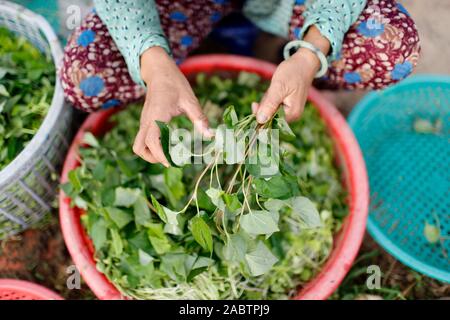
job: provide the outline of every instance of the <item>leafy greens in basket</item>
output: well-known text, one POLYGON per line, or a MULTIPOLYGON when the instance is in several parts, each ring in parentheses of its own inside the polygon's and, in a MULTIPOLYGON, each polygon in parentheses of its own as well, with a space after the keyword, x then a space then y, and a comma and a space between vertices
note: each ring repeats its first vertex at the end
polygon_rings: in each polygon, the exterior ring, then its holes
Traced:
POLYGON ((0 170, 14 160, 32 138, 39 128, 48 110, 52 97, 55 80, 55 69, 50 57, 46 57, 35 47, 23 37, 18 37, 8 30, 0 27, 0 170))
MULTIPOLYGON (((333 162, 334 158, 332 143, 318 114, 312 106, 307 106, 301 120, 289 127, 281 114, 277 114, 264 128, 268 130, 279 129, 281 139, 278 171, 264 176, 261 164, 247 161, 252 151, 252 136, 245 140, 245 161, 232 165, 222 164, 217 161, 166 168, 146 163, 132 153, 132 145, 139 123, 139 108, 133 106, 113 116, 116 126, 98 140, 88 132, 84 141, 88 146, 80 150, 81 166, 69 173, 69 182, 61 187, 72 198, 72 204, 85 210, 82 220, 93 242, 98 267, 124 295, 138 299, 285 299, 295 295, 297 288, 312 278, 331 252, 334 233, 340 228, 341 220, 347 211, 344 191, 341 186, 339 173, 333 162)), ((236 80, 198 75, 195 90, 212 124, 216 126, 221 123, 234 128, 237 136, 247 128, 260 129, 250 111, 251 102, 259 100, 266 87, 255 74, 241 73, 236 80)), ((170 123, 171 128, 191 128, 191 124, 181 116, 170 123)), ((163 145, 168 144, 167 125, 160 123, 163 145)), ((225 152, 219 148, 214 157, 225 152)))

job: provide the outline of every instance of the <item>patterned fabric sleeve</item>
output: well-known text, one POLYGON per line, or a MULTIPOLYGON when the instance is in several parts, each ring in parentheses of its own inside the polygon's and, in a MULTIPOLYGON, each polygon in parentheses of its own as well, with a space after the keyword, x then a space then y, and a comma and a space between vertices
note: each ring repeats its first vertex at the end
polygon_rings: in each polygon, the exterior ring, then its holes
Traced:
POLYGON ((305 3, 306 9, 304 13, 305 22, 301 30, 300 39, 312 24, 314 25, 320 30, 321 34, 329 40, 331 45, 331 51, 329 55, 329 60, 332 61, 338 59, 341 49, 344 36, 350 27, 358 18, 367 3, 367 0, 310 0, 305 3))
POLYGON ((154 46, 159 46, 163 48, 170 54, 170 48, 162 30, 156 5, 154 0, 94 0, 95 8, 97 13, 108 28, 108 30, 126 61, 132 79, 138 84, 145 86, 140 74, 140 55, 147 49, 154 46))

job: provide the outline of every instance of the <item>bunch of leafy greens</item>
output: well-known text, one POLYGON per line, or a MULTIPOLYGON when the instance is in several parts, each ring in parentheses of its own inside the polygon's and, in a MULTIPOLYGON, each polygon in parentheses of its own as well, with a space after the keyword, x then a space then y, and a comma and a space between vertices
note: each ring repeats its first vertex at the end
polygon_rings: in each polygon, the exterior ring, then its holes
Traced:
MULTIPOLYGON (((333 162, 334 157, 332 143, 316 110, 311 106, 307 106, 301 120, 289 127, 279 113, 264 128, 279 129, 281 133, 280 156, 277 173, 263 176, 258 163, 242 162, 234 165, 220 164, 216 161, 166 168, 144 162, 132 153, 132 143, 139 125, 139 107, 133 106, 114 116, 115 127, 98 140, 90 133, 86 134, 84 141, 88 146, 80 150, 81 166, 69 173, 69 182, 62 187, 74 205, 86 210, 82 220, 95 247, 97 266, 125 296, 140 299, 285 299, 294 296, 297 288, 312 278, 330 254, 333 242, 333 235, 340 227, 342 218, 348 210, 338 171, 333 162)), ((243 128, 259 128, 250 112, 251 101, 259 101, 267 85, 254 74, 241 73, 236 80, 207 77, 201 73, 197 78, 196 92, 212 124, 222 123, 235 128, 236 136, 243 128)), ((171 127, 191 128, 187 119, 180 117, 170 123, 171 127)), ((163 146, 167 144, 168 127, 160 122, 163 146)), ((245 143, 245 151, 251 152, 252 137, 245 143)), ((220 149, 215 153, 216 157, 224 152, 220 149)))
POLYGON ((55 69, 50 57, 46 57, 35 47, 23 37, 17 37, 5 28, 0 28, 0 170, 13 161, 35 134, 40 126, 49 108, 53 92, 55 80, 55 69))

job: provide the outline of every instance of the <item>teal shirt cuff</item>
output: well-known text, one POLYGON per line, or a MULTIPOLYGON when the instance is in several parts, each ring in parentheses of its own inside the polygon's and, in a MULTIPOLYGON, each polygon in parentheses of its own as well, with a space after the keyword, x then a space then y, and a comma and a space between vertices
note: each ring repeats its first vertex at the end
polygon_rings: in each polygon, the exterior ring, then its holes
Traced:
POLYGON ((315 0, 306 2, 307 7, 303 15, 305 19, 300 36, 301 40, 310 26, 315 25, 319 30, 323 36, 329 40, 331 46, 331 50, 328 59, 330 62, 338 58, 340 54, 344 37, 350 27, 358 18, 365 6, 367 1, 365 0, 345 0, 333 1, 331 5, 329 0, 315 0))
POLYGON ((140 74, 140 57, 142 53, 150 47, 157 46, 164 48, 170 55, 170 48, 162 30, 156 5, 154 0, 138 0, 130 1, 108 0, 94 0, 96 11, 99 16, 107 27, 110 34, 126 62, 130 74, 134 82, 142 86, 145 86, 140 74))
POLYGON ((129 67, 129 72, 133 80, 138 84, 145 87, 145 84, 141 77, 140 56, 148 49, 156 46, 161 47, 166 50, 169 55, 172 55, 170 50, 169 45, 166 39, 163 35, 155 34, 147 36, 147 38, 140 41, 141 45, 139 51, 133 51, 133 55, 130 59, 129 64, 127 61, 128 69, 129 67))

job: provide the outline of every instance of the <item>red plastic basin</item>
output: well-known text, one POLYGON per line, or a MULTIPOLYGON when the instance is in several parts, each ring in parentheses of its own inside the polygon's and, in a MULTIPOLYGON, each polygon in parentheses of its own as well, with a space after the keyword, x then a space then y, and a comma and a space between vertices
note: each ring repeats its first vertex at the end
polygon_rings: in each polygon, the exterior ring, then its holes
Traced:
MULTIPOLYGON (((326 299, 334 292, 349 270, 357 254, 364 235, 368 210, 368 203, 369 195, 367 175, 365 165, 360 148, 353 134, 346 121, 339 111, 316 90, 311 88, 307 98, 315 105, 326 124, 335 146, 337 161, 342 168, 343 180, 349 196, 349 213, 343 223, 342 228, 336 236, 332 253, 318 275, 299 291, 295 299, 326 299)), ((60 222, 65 242, 74 262, 88 285, 99 299, 123 299, 122 295, 106 277, 96 269, 96 265, 93 255, 93 247, 80 221, 80 215, 84 212, 76 208, 70 208, 70 199, 61 191, 59 200, 60 208, 60 222)), ((197 56, 187 59, 180 67, 183 73, 189 78, 200 72, 215 73, 223 73, 241 71, 253 72, 260 75, 264 79, 270 80, 276 66, 270 63, 247 57, 220 54, 197 56)), ((90 131, 96 136, 108 130, 110 126, 107 120, 116 111, 110 109, 92 114, 87 118, 73 141, 64 164, 61 183, 67 182, 68 172, 78 166, 78 150, 85 132, 90 131)))
POLYGON ((46 288, 31 282, 19 280, 11 279, 0 279, 0 300, 64 300, 61 296, 46 288))

